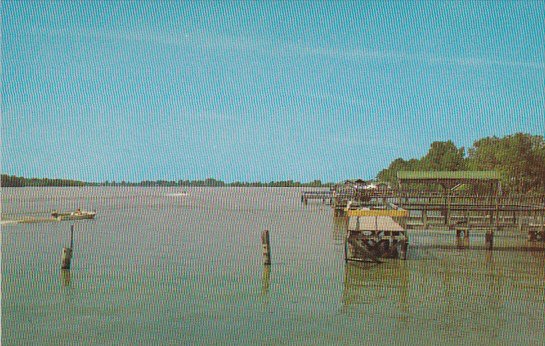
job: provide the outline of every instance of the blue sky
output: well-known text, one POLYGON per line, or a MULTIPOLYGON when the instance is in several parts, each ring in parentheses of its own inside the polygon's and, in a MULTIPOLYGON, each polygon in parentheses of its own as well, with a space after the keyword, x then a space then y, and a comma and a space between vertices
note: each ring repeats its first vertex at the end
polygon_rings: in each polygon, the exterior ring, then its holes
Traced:
POLYGON ((227 181, 313 180, 334 181, 355 177, 372 178, 396 158, 423 157, 433 141, 452 139, 456 145, 468 147, 478 138, 523 132, 545 135, 545 2, 229 2, 52 2, 3 2, 2 7, 2 172, 30 177, 59 177, 91 181, 218 178, 227 181))

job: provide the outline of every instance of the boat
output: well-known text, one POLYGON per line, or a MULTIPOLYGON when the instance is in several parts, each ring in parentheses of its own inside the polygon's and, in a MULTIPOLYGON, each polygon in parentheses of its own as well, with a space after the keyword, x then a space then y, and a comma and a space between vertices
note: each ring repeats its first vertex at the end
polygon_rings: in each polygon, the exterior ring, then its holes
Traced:
POLYGON ((59 221, 72 220, 77 220, 92 219, 96 216, 96 212, 83 211, 79 209, 77 209, 77 210, 73 212, 59 213, 55 211, 50 215, 55 219, 59 221))
POLYGON ((173 197, 178 197, 182 196, 180 197, 188 196, 188 193, 185 191, 181 192, 175 193, 167 193, 166 196, 173 197))

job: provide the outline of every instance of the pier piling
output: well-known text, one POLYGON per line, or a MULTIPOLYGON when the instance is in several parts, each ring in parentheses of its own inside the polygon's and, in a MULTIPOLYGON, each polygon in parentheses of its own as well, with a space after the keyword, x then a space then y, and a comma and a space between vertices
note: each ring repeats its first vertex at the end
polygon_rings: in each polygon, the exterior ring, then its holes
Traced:
POLYGON ((428 228, 428 221, 427 208, 424 208, 423 212, 422 210, 422 224, 424 229, 427 230, 428 228))
POLYGON ((400 241, 400 249, 399 258, 403 260, 406 260, 408 247, 408 240, 406 239, 400 241))
POLYGON ((263 252, 263 257, 264 265, 271 265, 271 255, 269 231, 265 229, 262 233, 261 237, 263 252))
POLYGON ((71 266, 71 261, 73 250, 73 239, 74 225, 70 225, 70 247, 63 247, 61 261, 61 269, 67 269, 69 270, 71 266))
POLYGON ((494 233, 492 230, 488 230, 485 235, 485 246, 487 250, 492 250, 493 248, 493 237, 494 233))

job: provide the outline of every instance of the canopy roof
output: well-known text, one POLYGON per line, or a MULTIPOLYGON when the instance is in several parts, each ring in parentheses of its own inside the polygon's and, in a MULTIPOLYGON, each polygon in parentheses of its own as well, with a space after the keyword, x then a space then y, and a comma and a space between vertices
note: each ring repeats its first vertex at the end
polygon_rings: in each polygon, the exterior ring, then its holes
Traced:
POLYGON ((501 174, 496 171, 400 171, 396 173, 399 180, 410 181, 442 180, 456 180, 460 181, 467 180, 501 180, 501 174))
POLYGON ((501 173, 496 171, 398 171, 397 176, 400 187, 405 184, 415 183, 432 184, 438 184, 442 186, 446 189, 453 189, 462 184, 473 183, 486 183, 496 187, 495 189, 497 193, 501 194, 501 173))

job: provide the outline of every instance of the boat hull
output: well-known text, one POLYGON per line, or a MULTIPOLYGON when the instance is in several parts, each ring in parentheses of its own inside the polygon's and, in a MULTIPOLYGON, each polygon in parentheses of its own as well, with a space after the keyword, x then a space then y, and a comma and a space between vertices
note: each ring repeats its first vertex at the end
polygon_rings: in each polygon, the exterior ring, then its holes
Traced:
POLYGON ((96 215, 96 213, 92 212, 82 212, 80 213, 54 213, 52 214, 53 218, 59 221, 69 221, 78 220, 93 219, 96 215))
POLYGON ((59 216, 58 215, 57 220, 61 221, 78 220, 90 219, 94 219, 95 215, 94 214, 92 215, 73 215, 59 216))

